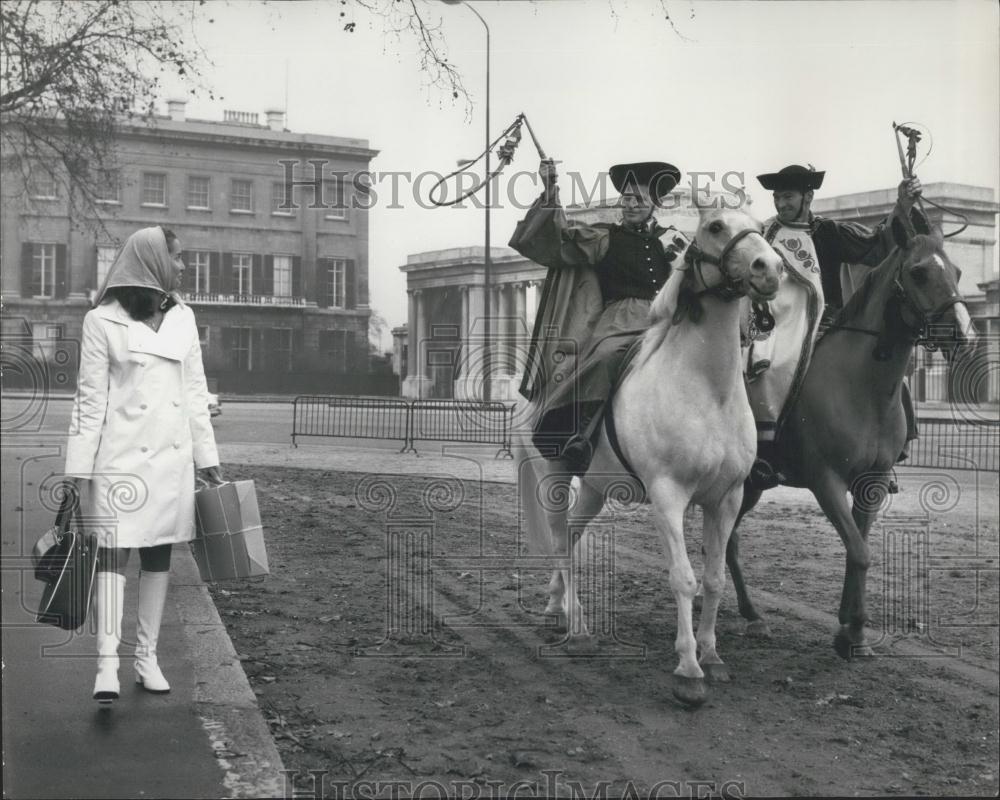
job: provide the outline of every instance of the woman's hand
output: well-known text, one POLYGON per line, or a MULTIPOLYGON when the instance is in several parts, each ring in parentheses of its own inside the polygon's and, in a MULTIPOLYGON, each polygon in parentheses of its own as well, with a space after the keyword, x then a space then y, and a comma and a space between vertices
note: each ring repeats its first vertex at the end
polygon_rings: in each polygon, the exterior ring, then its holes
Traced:
POLYGON ((219 485, 225 482, 219 466, 209 466, 211 467, 199 468, 197 471, 197 477, 204 482, 214 485, 219 485))

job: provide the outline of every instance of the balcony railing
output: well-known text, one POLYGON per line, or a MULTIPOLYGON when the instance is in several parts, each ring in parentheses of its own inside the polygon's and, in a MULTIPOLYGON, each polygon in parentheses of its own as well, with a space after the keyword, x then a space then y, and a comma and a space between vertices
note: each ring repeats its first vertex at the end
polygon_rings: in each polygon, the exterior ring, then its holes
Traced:
POLYGON ((196 292, 184 294, 186 302, 198 304, 237 305, 264 306, 274 306, 289 307, 306 305, 306 299, 301 297, 248 294, 233 294, 196 292))

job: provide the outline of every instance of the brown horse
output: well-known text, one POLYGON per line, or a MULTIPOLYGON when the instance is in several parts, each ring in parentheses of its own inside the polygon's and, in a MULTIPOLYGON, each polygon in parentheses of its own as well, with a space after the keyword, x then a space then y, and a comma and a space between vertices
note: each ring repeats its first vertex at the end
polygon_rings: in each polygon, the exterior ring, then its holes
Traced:
MULTIPOLYGON (((888 490, 890 471, 905 442, 906 428, 900 393, 905 371, 917 341, 935 337, 950 360, 961 346, 970 347, 975 337, 969 313, 957 287, 959 272, 944 252, 940 228, 908 238, 897 216, 892 219, 892 235, 898 247, 870 274, 817 345, 799 394, 786 415, 778 446, 788 485, 811 490, 846 547, 846 568, 839 614, 840 628, 834 639, 835 650, 844 658, 872 653, 864 642, 863 628, 869 618, 866 609, 866 579, 870 558, 867 535, 888 490), (847 502, 848 491, 853 495, 853 507, 847 502)), ((738 518, 727 546, 726 560, 736 588, 740 613, 748 622, 747 634, 769 636, 769 631, 749 597, 739 561, 739 520, 760 501, 762 491, 747 486, 738 518)))

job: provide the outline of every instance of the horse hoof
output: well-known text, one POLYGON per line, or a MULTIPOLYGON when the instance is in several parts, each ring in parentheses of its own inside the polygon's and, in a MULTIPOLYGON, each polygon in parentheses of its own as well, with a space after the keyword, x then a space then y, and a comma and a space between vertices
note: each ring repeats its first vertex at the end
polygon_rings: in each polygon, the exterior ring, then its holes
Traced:
POLYGON ((863 641, 859 642, 853 640, 848 633, 842 630, 835 635, 833 645, 836 652, 842 659, 850 661, 853 658, 861 658, 873 656, 873 651, 863 641))
POLYGON ((702 705, 707 698, 707 690, 704 678, 693 678, 685 676, 674 675, 673 696, 682 703, 690 707, 697 707, 702 705))
POLYGON ((705 675, 706 680, 710 683, 726 683, 730 682, 730 676, 727 666, 723 663, 704 663, 700 665, 705 675))
POLYGON ((762 619, 757 619, 751 621, 747 624, 745 634, 748 638, 763 639, 772 639, 772 633, 766 622, 762 619))

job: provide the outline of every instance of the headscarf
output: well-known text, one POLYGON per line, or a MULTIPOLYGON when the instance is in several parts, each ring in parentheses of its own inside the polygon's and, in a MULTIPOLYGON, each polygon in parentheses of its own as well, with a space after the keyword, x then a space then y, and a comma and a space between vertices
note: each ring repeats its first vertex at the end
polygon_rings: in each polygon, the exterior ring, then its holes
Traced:
POLYGON ((175 272, 174 258, 170 253, 165 234, 161 227, 156 226, 142 229, 132 234, 117 255, 96 298, 95 305, 100 305, 109 289, 116 287, 140 287, 152 289, 169 296, 179 305, 183 305, 182 298, 173 288, 175 272))

